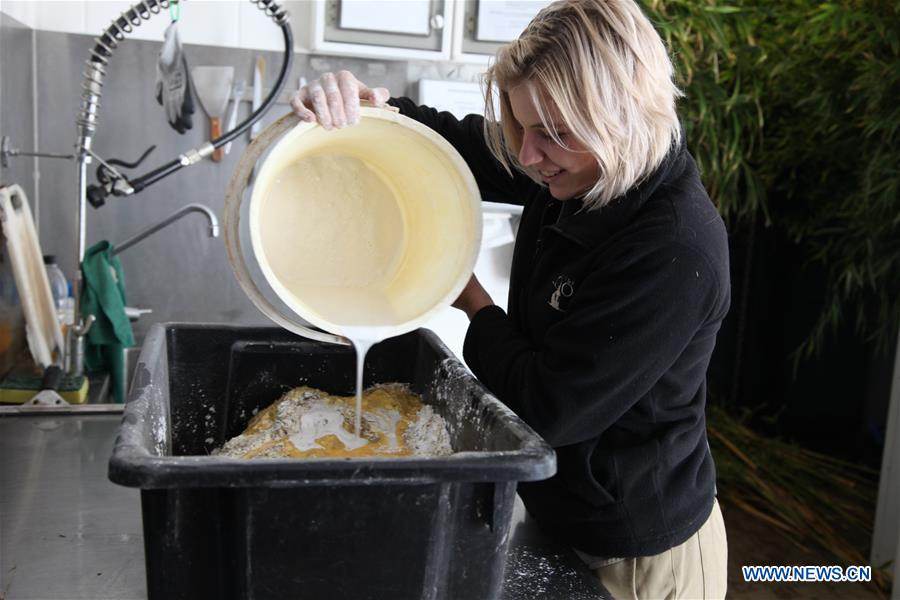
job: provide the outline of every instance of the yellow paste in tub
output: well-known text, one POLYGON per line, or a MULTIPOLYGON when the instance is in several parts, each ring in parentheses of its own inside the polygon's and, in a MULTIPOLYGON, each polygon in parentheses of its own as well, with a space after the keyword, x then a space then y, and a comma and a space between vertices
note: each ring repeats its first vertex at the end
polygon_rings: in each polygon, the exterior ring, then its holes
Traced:
POLYGON ((431 456, 452 454, 446 422, 404 384, 385 384, 372 387, 363 393, 360 437, 354 435, 355 401, 354 396, 338 396, 306 386, 292 389, 271 405, 254 416, 244 431, 224 444, 214 455, 236 458, 337 458, 387 456, 431 456))

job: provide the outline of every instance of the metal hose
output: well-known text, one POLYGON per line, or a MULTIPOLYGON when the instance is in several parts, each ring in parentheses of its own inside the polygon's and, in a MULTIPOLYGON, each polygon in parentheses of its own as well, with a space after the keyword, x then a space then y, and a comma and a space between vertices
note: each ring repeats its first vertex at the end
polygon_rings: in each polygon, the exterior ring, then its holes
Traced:
MULTIPOLYGON (((67 373, 79 375, 83 372, 83 341, 93 321, 93 316, 83 319, 80 315, 80 291, 83 285, 81 267, 85 252, 86 238, 87 165, 92 162, 92 139, 96 129, 107 64, 119 44, 140 25, 169 7, 176 0, 141 0, 112 21, 105 31, 95 38, 83 75, 80 109, 76 121, 78 135, 75 147, 76 171, 78 197, 76 218, 77 236, 77 262, 73 284, 75 322, 69 332, 66 351, 67 373)), ((285 44, 284 58, 277 82, 260 107, 232 130, 196 149, 189 150, 170 162, 130 182, 124 189, 125 194, 133 194, 181 168, 194 164, 243 133, 271 107, 283 87, 293 59, 293 37, 289 22, 289 13, 274 0, 249 0, 282 29, 285 44)))

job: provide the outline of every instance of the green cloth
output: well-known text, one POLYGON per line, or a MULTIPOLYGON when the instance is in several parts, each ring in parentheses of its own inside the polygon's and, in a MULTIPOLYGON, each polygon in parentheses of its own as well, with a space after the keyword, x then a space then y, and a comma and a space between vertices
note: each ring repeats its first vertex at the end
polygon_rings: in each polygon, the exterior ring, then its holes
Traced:
POLYGON ((112 245, 107 241, 100 241, 87 250, 82 264, 83 282, 81 294, 81 316, 93 314, 96 320, 87 334, 85 352, 85 367, 89 372, 108 371, 110 375, 115 401, 122 404, 125 400, 125 371, 124 348, 135 345, 134 335, 125 310, 125 291, 123 271, 119 259, 112 254, 112 245))

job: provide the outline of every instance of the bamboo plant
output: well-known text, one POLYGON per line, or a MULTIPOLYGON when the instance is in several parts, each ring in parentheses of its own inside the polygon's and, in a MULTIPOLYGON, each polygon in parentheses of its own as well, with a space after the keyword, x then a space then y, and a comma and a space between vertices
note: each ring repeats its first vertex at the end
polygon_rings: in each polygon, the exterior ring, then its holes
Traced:
POLYGON ((900 320, 900 52, 900 4, 892 0, 844 0, 837 2, 742 0, 645 0, 645 7, 672 51, 680 83, 687 96, 681 105, 686 134, 713 199, 727 219, 763 218, 771 226, 782 228, 804 251, 807 260, 824 266, 829 283, 823 310, 798 353, 809 357, 828 343, 828 333, 845 318, 854 321, 859 335, 886 350, 895 342, 900 320))
MULTIPOLYGON (((832 340, 828 334, 845 319, 854 323, 860 336, 886 351, 895 342, 900 320, 900 66, 900 4, 893 0, 810 1, 806 0, 642 0, 645 8, 670 48, 685 97, 680 105, 687 138, 711 195, 725 218, 732 223, 760 220, 785 232, 803 251, 807 261, 823 267, 828 283, 823 310, 794 357, 800 360, 814 355, 832 340)), ((720 408, 709 407, 709 432, 722 492, 729 502, 762 520, 796 544, 817 546, 845 564, 864 564, 873 519, 877 473, 754 433, 720 408)), ((883 590, 889 583, 888 572, 876 569, 875 576, 883 590)))

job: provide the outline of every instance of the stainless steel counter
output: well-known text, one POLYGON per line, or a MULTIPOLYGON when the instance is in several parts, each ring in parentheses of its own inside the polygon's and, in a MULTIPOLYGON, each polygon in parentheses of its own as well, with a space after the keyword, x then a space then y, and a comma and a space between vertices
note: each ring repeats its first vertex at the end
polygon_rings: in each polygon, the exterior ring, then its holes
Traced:
MULTIPOLYGON (((121 413, 60 413, 23 416, 0 411, 0 594, 0 600, 141 600, 146 598, 143 539, 139 490, 114 485, 105 476, 121 413)), ((527 518, 521 502, 517 499, 512 526, 508 561, 502 600, 588 600, 605 597, 601 586, 570 549, 545 536, 527 518)))
POLYGON ((49 600, 62 599, 127 600, 145 597, 143 541, 139 490, 113 485, 106 477, 106 469, 121 414, 70 414, 61 413, 38 416, 0 416, 0 594, 7 600, 49 600))

